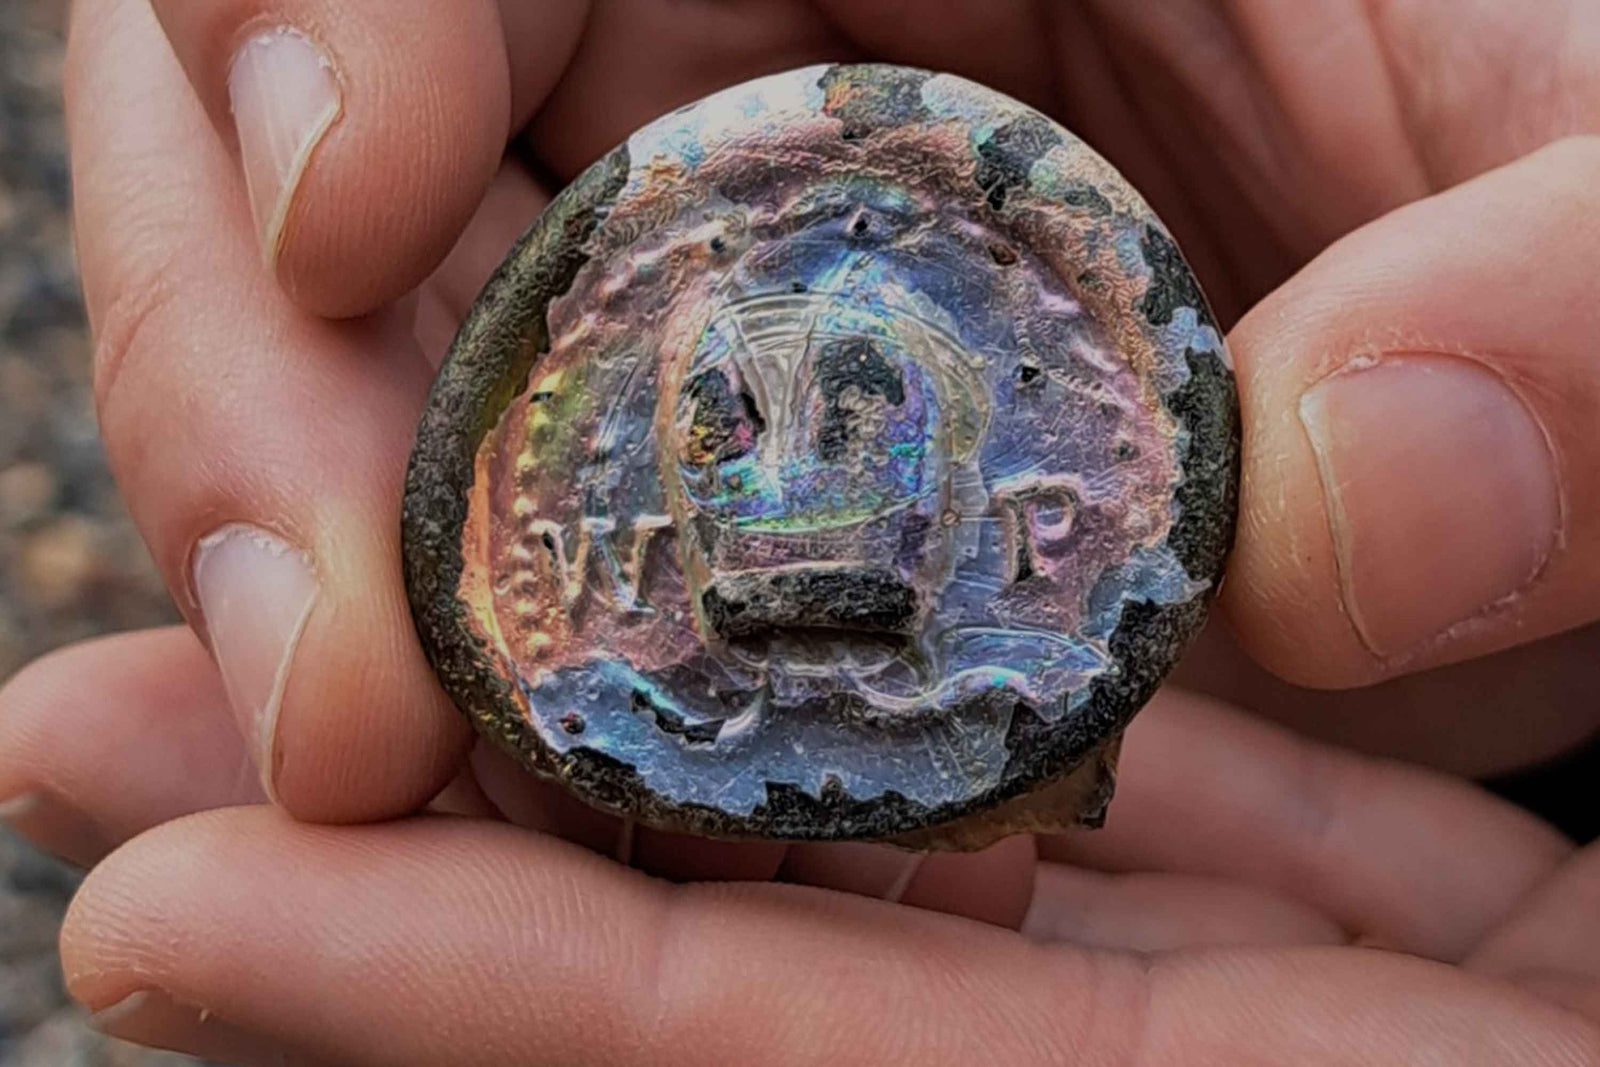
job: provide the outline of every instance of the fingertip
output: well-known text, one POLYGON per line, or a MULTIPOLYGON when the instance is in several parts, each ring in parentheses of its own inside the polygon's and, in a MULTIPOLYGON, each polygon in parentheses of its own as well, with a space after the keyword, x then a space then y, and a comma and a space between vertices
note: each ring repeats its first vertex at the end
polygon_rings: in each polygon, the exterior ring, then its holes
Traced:
POLYGON ((299 820, 316 823, 358 823, 394 818, 423 808, 464 767, 472 730, 441 689, 419 645, 399 577, 397 533, 374 525, 371 514, 346 502, 330 504, 305 549, 291 532, 281 534, 255 523, 231 522, 199 538, 192 556, 192 582, 205 631, 239 729, 267 797, 299 820))
POLYGON ((211 114, 236 152, 264 264, 298 306, 328 318, 362 315, 415 288, 444 258, 488 187, 501 157, 511 121, 509 72, 498 14, 491 0, 392 0, 334 5, 318 0, 232 0, 204 5, 156 2, 169 39, 211 114))
POLYGON ((156 985, 168 962, 166 946, 145 946, 142 925, 147 917, 158 917, 165 909, 166 899, 161 893, 127 892, 126 888, 159 886, 165 878, 184 880, 196 874, 193 848, 172 847, 194 842, 186 827, 212 819, 212 812, 160 824, 114 850, 89 871, 70 902, 62 922, 59 943, 63 979, 70 996, 91 1012, 107 1009, 144 988, 156 985), (149 859, 159 855, 162 873, 158 876, 149 859))
MULTIPOLYGON (((338 52, 339 111, 294 182, 277 193, 277 214, 258 211, 263 251, 282 287, 299 306, 324 316, 341 318, 366 313, 415 288, 447 255, 489 186, 500 161, 508 131, 510 102, 504 49, 491 5, 451 3, 448 15, 441 19, 430 2, 387 5, 377 19, 339 18, 344 37, 338 52)), ((305 123, 315 137, 314 114, 305 123)), ((240 126, 241 150, 249 140, 240 126)))
POLYGON ((336 588, 324 611, 311 617, 284 692, 276 729, 264 760, 273 800, 295 818, 306 822, 340 824, 384 820, 421 810, 463 767, 473 740, 471 728, 440 688, 416 640, 406 605, 395 601, 398 590, 375 582, 364 592, 336 588))
POLYGON ((207 654, 187 627, 171 627, 143 632, 111 635, 63 648, 29 665, 0 690, 0 820, 42 848, 80 865, 93 864, 120 842, 154 824, 203 807, 257 800, 260 796, 226 710, 226 700, 207 654))
POLYGON ((1341 240, 1251 311, 1230 335, 1246 422, 1239 534, 1221 601, 1243 645, 1264 665, 1291 682, 1320 689, 1360 686, 1520 645, 1594 620, 1600 604, 1592 544, 1600 543, 1600 510, 1594 507, 1593 407, 1600 388, 1590 349, 1598 320, 1587 281, 1595 266, 1593 228, 1600 149, 1588 138, 1561 142, 1482 177, 1384 216, 1341 240))

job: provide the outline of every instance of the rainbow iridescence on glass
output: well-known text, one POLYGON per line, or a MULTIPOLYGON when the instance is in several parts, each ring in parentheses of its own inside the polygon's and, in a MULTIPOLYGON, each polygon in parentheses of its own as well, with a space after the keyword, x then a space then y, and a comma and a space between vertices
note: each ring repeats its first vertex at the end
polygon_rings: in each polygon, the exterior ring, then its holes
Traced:
POLYGON ((831 779, 857 799, 895 792, 927 806, 958 802, 994 785, 1006 763, 1007 730, 1020 701, 1049 723, 1071 714, 1092 680, 1117 669, 1106 647, 1127 602, 1180 603, 1203 593, 1167 547, 1186 440, 1160 401, 1189 371, 1158 352, 1222 351, 1214 330, 1181 307, 1159 340, 1105 314, 1152 274, 1146 209, 1106 199, 1103 165, 1057 130, 999 212, 982 179, 986 144, 1037 117, 957 78, 921 82, 909 120, 872 138, 870 153, 839 128, 859 106, 815 68, 750 83, 663 119, 633 137, 629 181, 586 249, 590 259, 548 311, 550 346, 480 448, 465 552, 480 574, 483 628, 509 664, 532 726, 557 753, 584 746, 632 766, 651 790, 674 801, 747 814, 777 781, 819 796, 831 779))

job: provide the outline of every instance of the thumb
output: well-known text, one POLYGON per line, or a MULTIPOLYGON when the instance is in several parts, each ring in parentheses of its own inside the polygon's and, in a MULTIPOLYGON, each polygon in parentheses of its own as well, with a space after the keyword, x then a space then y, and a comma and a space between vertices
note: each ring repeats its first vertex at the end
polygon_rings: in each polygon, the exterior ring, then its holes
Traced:
POLYGON ((1566 140, 1454 189, 1397 211, 1344 238, 1250 313, 1229 339, 1238 364, 1245 437, 1240 533, 1223 601, 1242 642, 1264 664, 1294 682, 1323 687, 1354 686, 1523 643, 1600 617, 1600 352, 1600 310, 1593 283, 1600 266, 1600 137, 1566 140))

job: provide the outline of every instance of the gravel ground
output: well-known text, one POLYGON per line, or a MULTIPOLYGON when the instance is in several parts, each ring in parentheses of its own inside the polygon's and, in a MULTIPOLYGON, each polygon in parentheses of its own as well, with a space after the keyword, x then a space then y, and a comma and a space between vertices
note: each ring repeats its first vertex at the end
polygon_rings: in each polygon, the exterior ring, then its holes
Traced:
MULTIPOLYGON (((89 353, 69 235, 66 156, 59 104, 61 0, 0 0, 0 680, 50 648, 91 635, 170 621, 176 617, 142 544, 121 510, 100 449, 89 394, 89 353)), ((197 1062, 185 1057, 142 1050, 95 1034, 62 991, 55 932, 80 875, 0 829, 0 1067, 170 1067, 197 1062)))

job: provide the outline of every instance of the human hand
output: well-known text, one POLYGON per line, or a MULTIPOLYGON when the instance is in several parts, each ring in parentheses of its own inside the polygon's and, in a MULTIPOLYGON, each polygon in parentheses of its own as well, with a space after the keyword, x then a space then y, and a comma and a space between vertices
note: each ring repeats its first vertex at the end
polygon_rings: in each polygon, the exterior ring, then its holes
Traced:
MULTIPOLYGON (((399 590, 396 533, 400 475, 430 368, 476 286, 546 195, 521 164, 498 165, 510 133, 559 182, 650 115, 760 71, 859 54, 956 70, 1039 103, 1102 148, 1148 193, 1183 241, 1228 321, 1276 286, 1232 333, 1247 430, 1243 523, 1224 604, 1248 652, 1290 679, 1348 687, 1479 656, 1592 620, 1596 580, 1596 376, 1586 351, 1596 148, 1584 141, 1547 149, 1436 198, 1426 195, 1594 123, 1597 16, 1578 4, 1472 15, 1441 4, 1385 5, 1372 23, 1334 3, 1291 15, 1257 4, 1228 21, 1210 4, 1060 6, 1049 33, 1009 6, 952 4, 936 18, 901 4, 704 6, 452 4, 159 4, 177 61, 136 0, 79 0, 70 80, 80 236, 106 441, 134 511, 181 605, 221 662, 226 702, 189 639, 168 633, 99 645, 41 667, 11 691, 0 783, 42 797, 23 823, 48 841, 57 826, 56 846, 86 859, 139 830, 185 813, 260 798, 245 767, 255 762, 280 805, 306 820, 355 821, 412 812, 457 774, 470 738, 427 674, 399 590), (338 75, 281 51, 234 66, 234 87, 269 86, 304 123, 278 162, 333 117, 288 197, 257 136, 245 138, 256 221, 232 149, 228 61, 247 28, 285 23, 314 38, 338 75), (92 675, 131 693, 135 660, 165 686, 135 722, 163 714, 160 737, 118 731, 80 679, 92 675), (247 745, 214 715, 232 705, 247 745), (67 753, 66 709, 83 716, 67 753), (1545 79, 1518 97, 1520 70, 1545 79), (1506 285, 1539 267, 1540 287, 1506 285), (315 313, 374 313, 333 323, 315 313)), ((1591 631, 1367 691, 1298 705, 1306 729, 1476 774, 1540 759, 1594 730, 1591 631)), ((877 852, 728 848, 641 832, 633 850, 642 866, 682 877, 771 876, 879 893, 902 887, 905 901, 1014 924, 1034 877, 1028 841, 982 858, 937 857, 910 879, 873 873, 877 852)), ((496 807, 470 795, 458 805, 610 849, 618 830, 477 754, 474 778, 496 807)), ((1521 821, 1514 836, 1547 857, 1537 871, 1505 859, 1507 842, 1451 842, 1453 880, 1489 880, 1484 864, 1521 872, 1469 932, 1485 938, 1562 851, 1546 832, 1521 821)), ((88 884, 72 930, 116 931, 92 906, 131 860, 194 848, 229 815, 180 822, 129 847, 88 884)), ((317 873, 303 835, 442 834, 413 825, 321 832, 268 821, 249 842, 254 859, 317 873)), ((1198 680, 1282 718, 1281 689, 1225 647, 1198 680)), ((1437 958, 1466 959, 1472 935, 1439 949, 1399 922, 1378 931, 1316 901, 1339 927, 1437 958)), ((1071 858, 1135 832, 1136 731, 1113 830, 1092 843, 1046 844, 1071 858)), ((1247 868, 1278 853, 1212 850, 1204 874, 1254 886, 1247 868)), ((1411 916, 1470 912, 1436 886, 1406 886, 1411 916)), ((328 1055, 355 1053, 289 1029, 305 1017, 249 1026, 328 1055)), ((238 855, 209 891, 243 902, 251 864, 238 855)), ((327 1021, 349 1023, 365 1009, 318 986, 327 1021)), ((415 918, 399 901, 370 920, 405 933, 415 918)), ((1182 809, 1204 824, 1200 794, 1224 788, 1202 775, 1182 809)), ((442 1033, 440 1016, 406 1001, 409 1026, 442 1033)), ((176 980, 128 966, 129 975, 192 1001, 176 980)), ((1195 871, 1151 853, 1126 861, 1139 870, 1195 871)), ((271 966, 259 929, 232 950, 271 966)), ((452 823, 452 842, 506 832, 452 823)), ((246 128, 262 111, 247 96, 232 103, 246 128)), ((1273 790, 1254 818, 1295 805, 1273 790)), ((611 877, 567 871, 601 896, 611 877)), ((232 1023, 258 1018, 199 1001, 232 1023)), ((79 975, 109 972, 91 951, 79 975)), ((871 1004, 841 984, 841 1006, 871 1004)))
POLYGON ((1162 693, 1129 729, 1120 792, 1107 830, 1051 839, 1014 838, 984 853, 917 858, 869 845, 741 846, 640 834, 636 863, 673 876, 741 879, 674 885, 595 854, 616 841, 501 760, 479 763, 481 783, 501 806, 457 792, 449 807, 475 815, 425 815, 364 827, 308 827, 266 806, 228 807, 248 760, 207 657, 188 631, 176 629, 82 645, 44 661, 7 691, 0 725, 0 783, 28 782, 43 797, 32 830, 89 860, 139 827, 193 809, 125 844, 91 872, 68 916, 61 945, 70 987, 112 1035, 242 1063, 461 1064, 1056 1064, 1600 1064, 1599 845, 1581 853, 1529 814, 1440 773, 1341 752, 1175 688, 1162 693))

